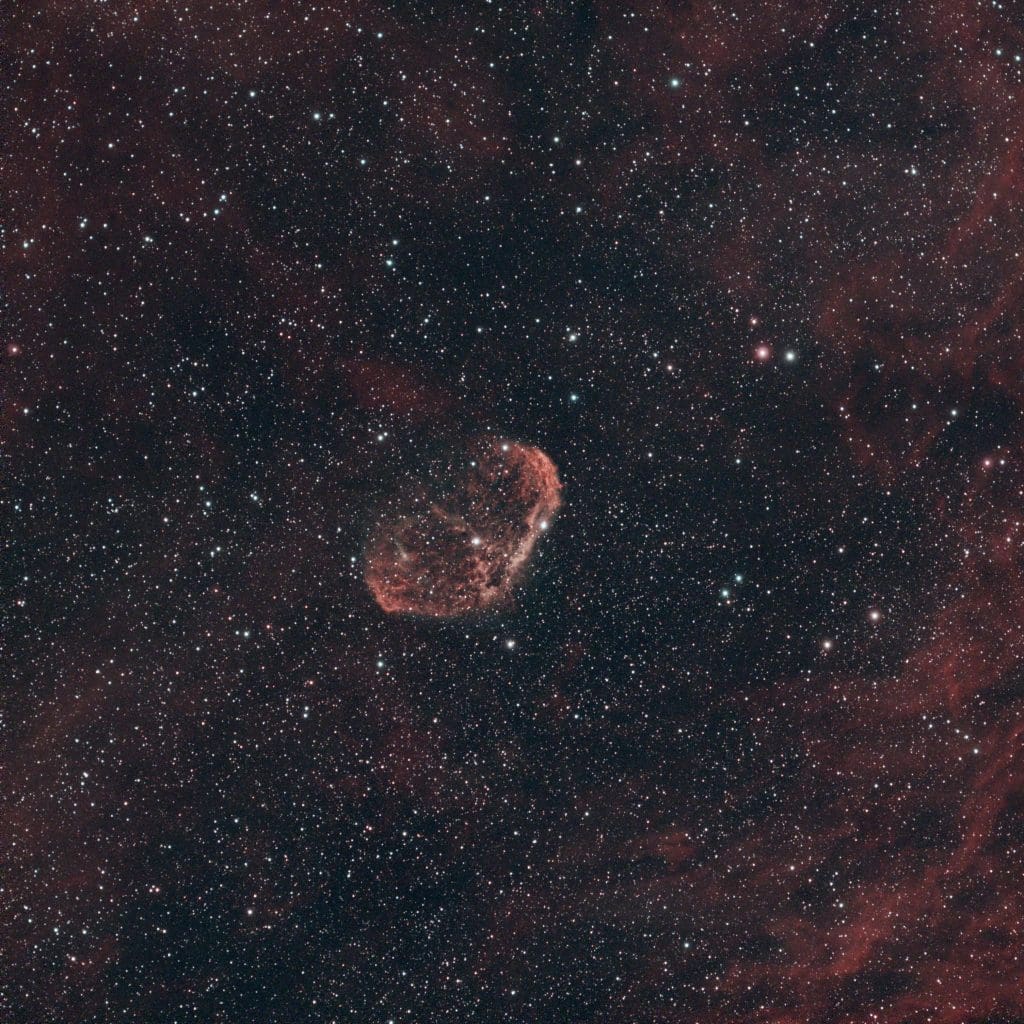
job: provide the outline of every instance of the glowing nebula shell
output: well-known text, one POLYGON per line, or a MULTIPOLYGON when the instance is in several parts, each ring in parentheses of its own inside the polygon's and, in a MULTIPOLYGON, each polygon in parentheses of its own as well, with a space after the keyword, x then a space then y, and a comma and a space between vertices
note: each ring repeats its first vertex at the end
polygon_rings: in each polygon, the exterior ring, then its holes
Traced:
POLYGON ((531 557, 538 540, 561 505, 561 485, 555 463, 539 448, 513 441, 485 438, 474 440, 443 476, 442 482, 417 482, 408 495, 393 502, 393 513, 382 517, 368 539, 365 561, 365 580, 375 600, 385 612, 447 618, 506 606, 531 557))

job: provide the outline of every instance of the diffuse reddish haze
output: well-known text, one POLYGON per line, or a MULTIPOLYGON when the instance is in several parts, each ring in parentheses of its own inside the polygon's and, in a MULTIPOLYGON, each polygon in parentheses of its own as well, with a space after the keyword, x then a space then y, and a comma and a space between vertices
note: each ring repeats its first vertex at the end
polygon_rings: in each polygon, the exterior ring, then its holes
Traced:
MULTIPOLYGON (((549 962, 566 988, 589 973, 591 940, 616 927, 640 952, 617 961, 600 1020, 681 1024, 935 1024, 1024 1020, 1024 475, 1021 472, 1022 86, 1016 56, 1024 46, 1013 5, 655 4, 644 18, 611 3, 595 5, 608 82, 588 66, 583 107, 567 93, 551 131, 579 124, 571 208, 580 203, 601 249, 619 247, 622 233, 659 247, 674 276, 684 252, 742 323, 761 324, 752 346, 807 331, 802 384, 834 419, 848 455, 877 485, 910 492, 928 505, 933 536, 954 561, 928 609, 910 594, 905 661, 893 670, 829 672, 774 679, 737 703, 736 720, 750 726, 761 762, 786 771, 752 776, 770 792, 763 811, 737 822, 727 806, 696 811, 670 788, 694 770, 692 750, 642 764, 636 753, 659 717, 640 718, 618 779, 594 795, 604 831, 595 842, 582 815, 558 824, 556 847, 510 897, 505 809, 517 805, 527 754, 452 824, 451 863, 465 861, 464 823, 487 822, 475 841, 500 884, 479 888, 509 923, 501 948, 488 932, 465 929, 481 974, 451 971, 461 991, 495 978, 503 1015, 517 958, 527 979, 549 962), (961 423, 984 401, 1001 411, 1000 447, 955 448, 952 409, 961 423), (678 188, 697 178, 724 182, 704 196, 709 217, 677 218, 678 188), (588 938, 530 962, 525 936, 559 936, 567 921, 588 938), (857 19, 876 9, 888 34, 874 49, 857 19), (636 129, 613 145, 609 110, 636 129), (837 107, 853 127, 831 129, 837 107)), ((376 322, 346 310, 378 292, 379 246, 391 253, 392 195, 414 210, 428 196, 434 220, 419 228, 445 267, 440 213, 497 192, 489 173, 516 129, 484 60, 456 60, 460 40, 476 37, 475 11, 435 32, 399 21, 400 6, 320 5, 332 32, 283 4, 226 33, 236 7, 226 3, 191 6, 191 20, 156 5, 23 5, 8 35, 27 56, 7 105, 10 138, 21 141, 0 175, 14 211, 0 272, 19 313, 8 326, 13 386, 0 421, 34 511, 24 531, 47 529, 61 542, 37 560, 48 570, 68 557, 67 575, 26 601, 20 575, 9 605, 40 616, 11 676, 27 675, 4 722, 23 720, 21 740, 6 739, 2 942, 3 1019, 95 1020, 130 945, 118 920, 147 922, 144 944, 167 934, 153 901, 200 909, 225 883, 178 895, 152 854, 173 834, 182 878, 228 851, 255 864, 247 820, 236 835, 225 824, 308 751, 315 769, 303 771, 263 833, 277 842, 311 788, 344 795, 323 832, 337 833, 336 820, 360 821, 359 844, 383 835, 368 861, 391 865, 386 812, 364 834, 356 795, 436 777, 458 807, 461 783, 449 734, 418 724, 409 682, 378 688, 374 647, 303 635, 277 654, 323 563, 315 500, 298 513, 301 531, 263 525, 234 575, 198 554, 222 543, 203 510, 187 517, 200 475, 208 488, 228 466, 236 430, 169 397, 183 394, 177 338, 153 344, 200 279, 214 319, 262 349, 303 401, 329 402, 338 372, 356 409, 420 424, 453 402, 427 379, 384 355, 334 360, 327 324, 376 322), (312 197, 327 193, 289 155, 310 151, 325 80, 346 73, 345 95, 371 95, 360 75, 401 114, 359 182, 360 220, 345 265, 309 274, 309 253, 336 248, 334 235, 293 244, 260 182, 293 182, 312 197), (71 487, 44 518, 51 482, 104 479, 85 545, 71 487), (160 421, 171 443, 126 485, 126 454, 160 421), (350 58, 374 31, 340 30, 350 22, 380 23, 396 65, 350 58), (442 189, 405 151, 420 139, 443 156, 458 155, 442 189), (278 731, 293 691, 322 697, 300 736, 278 731), (267 639, 257 661, 238 645, 240 621, 267 639), (16 1017, 3 1001, 20 986, 35 1012, 16 1017), (203 766, 220 763, 226 780, 212 803, 203 766), (90 438, 56 429, 108 414, 90 438), (96 594, 91 617, 55 610, 96 594), (280 705, 249 680, 273 678, 280 705), (297 99, 262 113, 275 91, 297 99), (210 212, 223 186, 231 199, 216 218, 210 212), (140 531, 132 549, 115 529, 140 531)), ((555 464, 541 450, 482 441, 442 485, 399 495, 368 539, 364 576, 379 606, 390 613, 448 617, 505 607, 562 495, 555 464)), ((238 964, 237 953, 193 978, 176 963, 157 972, 150 1000, 170 1014, 167 989, 213 990, 238 964)), ((505 32, 484 37, 554 54, 566 33, 556 10, 532 13, 530 47, 505 32)), ((300 460, 281 457, 255 492, 315 493, 300 460)), ((709 379, 744 342, 726 325, 708 347, 709 379)), ((555 349, 537 359, 564 359, 580 375, 619 364, 555 349)), ((543 200, 552 170, 520 168, 529 196, 543 200)), ((285 978, 301 978, 311 962, 345 974, 321 949, 315 960, 292 956, 285 978)), ((638 329, 645 295, 634 280, 620 299, 638 329)), ((371 930, 391 939, 428 915, 409 914, 389 933, 379 911, 371 930)), ((319 864, 288 889, 315 901, 319 864)), ((586 740, 582 725, 565 731, 560 755, 586 740)), ((685 421, 694 402, 682 395, 670 416, 685 421)), ((575 67, 560 55, 550 90, 575 67)), ((596 628, 575 617, 582 649, 596 628)), ((357 170, 324 162, 333 182, 357 170)), ((580 672, 574 652, 563 666, 566 683, 580 672)), ((129 1012, 148 1018, 129 982, 129 1012)), ((359 210, 341 207, 336 222, 349 225, 359 210)))

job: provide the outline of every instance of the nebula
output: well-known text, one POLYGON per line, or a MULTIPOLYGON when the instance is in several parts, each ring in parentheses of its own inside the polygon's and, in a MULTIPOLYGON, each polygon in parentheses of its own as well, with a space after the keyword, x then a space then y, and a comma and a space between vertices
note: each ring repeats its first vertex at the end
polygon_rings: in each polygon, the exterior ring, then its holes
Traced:
POLYGON ((555 465, 541 449, 514 441, 476 438, 437 479, 417 480, 406 495, 398 500, 398 512, 381 518, 369 539, 365 559, 365 578, 372 595, 385 612, 448 618, 505 606, 528 564, 540 535, 547 530, 561 503, 561 485, 555 465))

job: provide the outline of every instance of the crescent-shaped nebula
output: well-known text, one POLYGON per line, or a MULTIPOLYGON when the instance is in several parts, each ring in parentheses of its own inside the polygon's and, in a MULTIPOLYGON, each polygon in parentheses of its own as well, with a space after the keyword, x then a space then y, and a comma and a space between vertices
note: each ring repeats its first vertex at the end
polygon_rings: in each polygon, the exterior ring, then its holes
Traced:
POLYGON ((414 482, 407 493, 392 503, 390 513, 379 520, 369 538, 365 560, 365 580, 374 598, 384 612, 448 618, 505 607, 531 559, 540 535, 547 530, 561 503, 561 484, 555 464, 541 449, 521 442, 478 437, 438 474, 414 482))

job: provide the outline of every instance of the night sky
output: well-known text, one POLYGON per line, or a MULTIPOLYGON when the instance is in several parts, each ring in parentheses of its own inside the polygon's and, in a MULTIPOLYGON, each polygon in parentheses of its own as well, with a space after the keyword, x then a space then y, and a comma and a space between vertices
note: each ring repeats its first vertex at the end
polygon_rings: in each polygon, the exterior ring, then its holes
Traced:
POLYGON ((0 18, 0 1022, 23 1024, 1021 1024, 1024 1004, 1024 6, 1010 0, 458 3, 267 0, 14 0, 0 18))

